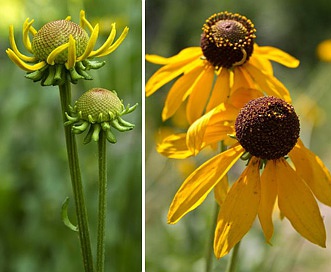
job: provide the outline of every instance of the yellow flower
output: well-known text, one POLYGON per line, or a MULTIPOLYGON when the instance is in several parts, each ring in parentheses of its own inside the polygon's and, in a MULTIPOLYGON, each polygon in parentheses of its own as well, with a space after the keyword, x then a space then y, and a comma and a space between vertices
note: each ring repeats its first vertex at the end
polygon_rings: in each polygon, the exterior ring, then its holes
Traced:
POLYGON ((329 40, 325 40, 318 44, 317 49, 317 54, 320 60, 327 62, 331 62, 331 39, 327 39, 329 40))
POLYGON ((213 189, 224 193, 215 193, 216 200, 221 206, 216 225, 214 240, 214 251, 217 258, 223 257, 237 244, 250 229, 256 217, 258 216, 266 240, 269 244, 273 234, 272 214, 276 202, 283 216, 289 220, 296 231, 309 241, 325 248, 326 236, 325 228, 316 199, 331 207, 331 175, 319 157, 305 147, 299 137, 299 121, 293 107, 288 103, 278 98, 272 97, 261 97, 250 101, 240 112, 235 123, 236 136, 239 142, 230 148, 207 161, 195 170, 184 182, 176 194, 170 207, 168 215, 168 222, 172 224, 176 223, 186 214, 200 205, 213 189), (224 185, 227 181, 226 174, 239 159, 248 154, 249 161, 247 166, 238 179, 227 192, 224 185))
POLYGON ((98 69, 106 63, 93 60, 91 58, 104 56, 113 52, 122 42, 125 38, 128 32, 128 27, 125 28, 118 39, 114 42, 116 34, 115 22, 112 24, 109 36, 102 46, 98 50, 93 50, 98 38, 99 30, 99 24, 93 27, 85 17, 85 13, 82 9, 80 13, 80 25, 70 21, 70 16, 63 20, 52 21, 46 24, 38 31, 32 26, 34 21, 27 18, 23 25, 23 45, 32 56, 26 56, 19 51, 15 41, 13 26, 10 26, 9 36, 11 48, 6 50, 9 57, 18 67, 28 72, 26 77, 36 81, 41 81, 42 85, 61 85, 66 79, 66 74, 69 74, 72 83, 76 83, 78 79, 93 79, 86 71, 90 69, 98 69), (90 36, 87 33, 84 28, 88 29, 90 36), (31 42, 30 35, 33 36, 31 42))
POLYGON ((183 102, 188 98, 186 112, 188 122, 192 123, 202 115, 221 103, 237 89, 242 87, 258 89, 267 94, 282 98, 287 102, 291 101, 289 93, 285 86, 274 77, 271 60, 291 68, 299 66, 299 61, 288 54, 276 48, 267 46, 260 47, 254 43, 255 35, 255 28, 251 21, 242 15, 222 12, 209 17, 203 27, 203 32, 201 40, 201 47, 191 47, 184 49, 174 56, 167 58, 155 55, 146 55, 147 61, 163 66, 153 74, 146 84, 146 95, 150 96, 164 85, 177 78, 178 78, 171 88, 166 99, 162 114, 162 119, 166 120, 174 114, 183 102))

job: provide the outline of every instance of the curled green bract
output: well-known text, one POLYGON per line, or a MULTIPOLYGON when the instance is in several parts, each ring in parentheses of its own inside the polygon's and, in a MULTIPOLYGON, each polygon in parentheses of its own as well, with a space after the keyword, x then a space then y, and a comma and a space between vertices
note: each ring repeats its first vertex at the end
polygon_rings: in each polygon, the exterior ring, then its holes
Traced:
POLYGON ((127 105, 125 108, 122 102, 118 97, 115 91, 111 91, 101 88, 94 88, 84 93, 76 102, 74 106, 69 106, 70 112, 66 114, 67 120, 64 125, 72 125, 72 132, 76 134, 80 134, 86 131, 88 131, 84 139, 84 144, 88 144, 91 140, 98 141, 100 132, 106 133, 107 140, 111 143, 115 143, 118 141, 112 131, 113 128, 121 132, 132 130, 134 128, 134 124, 127 122, 121 117, 135 110, 138 104, 133 106, 127 105))

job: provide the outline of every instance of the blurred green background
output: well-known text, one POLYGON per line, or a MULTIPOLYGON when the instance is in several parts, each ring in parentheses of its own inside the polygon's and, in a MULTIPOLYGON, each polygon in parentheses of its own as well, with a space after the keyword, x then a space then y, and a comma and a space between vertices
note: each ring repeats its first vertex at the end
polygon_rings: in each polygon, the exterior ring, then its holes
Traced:
MULTIPOLYGON (((331 168, 330 120, 331 112, 331 63, 323 63, 316 57, 316 47, 322 40, 331 38, 331 5, 329 0, 279 0, 275 1, 255 0, 194 0, 171 1, 154 0, 146 2, 146 53, 168 57, 176 54, 185 47, 199 46, 202 25, 207 18, 215 13, 223 11, 237 12, 251 19, 257 30, 257 43, 261 46, 274 46, 286 51, 300 60, 300 66, 296 69, 291 69, 274 64, 275 74, 290 90, 301 122, 301 137, 306 145, 323 159, 327 167, 331 168)), ((159 91, 146 99, 146 263, 148 272, 204 272, 205 256, 212 230, 212 220, 214 212, 214 201, 212 193, 199 208, 191 212, 175 225, 167 225, 166 216, 172 198, 182 182, 192 170, 214 154, 209 153, 182 161, 167 159, 155 151, 157 137, 170 129, 174 122, 178 125, 178 120, 161 123, 161 113, 164 101, 171 84, 167 84, 159 91)), ((255 271, 282 272, 291 272, 330 271, 331 261, 331 209, 321 205, 321 212, 325 222, 328 236, 327 248, 323 249, 308 242, 296 233, 285 218, 284 222, 275 218, 275 231, 271 246, 266 244, 258 221, 244 238, 240 250, 238 271, 243 272, 255 271)), ((219 260, 213 259, 213 271, 224 271, 229 256, 219 260)), ((146 62, 146 81, 160 66, 146 62)), ((239 169, 234 170, 231 177, 233 181, 240 175, 239 169)))
MULTIPOLYGON (((131 271, 136 272, 141 271, 142 242, 141 200, 142 187, 141 168, 141 103, 141 69, 142 33, 141 0, 110 1, 102 0, 54 0, 17 0, 7 1, 1 0, 0 49, 0 97, 0 219, 0 271, 17 272, 43 271, 62 272, 83 271, 78 236, 62 224, 61 217, 61 204, 68 195, 71 200, 69 207, 69 217, 75 223, 74 204, 68 170, 58 88, 54 87, 41 87, 39 83, 34 83, 24 77, 25 73, 10 61, 5 52, 9 46, 8 29, 10 24, 14 25, 16 41, 21 52, 28 55, 22 44, 22 25, 27 17, 35 19, 33 26, 38 29, 47 22, 72 16, 72 21, 79 23, 79 11, 85 9, 87 19, 94 25, 99 21, 101 31, 96 48, 102 44, 109 35, 111 22, 116 22, 117 38, 126 25, 130 28, 127 38, 115 52, 103 58, 107 63, 102 69, 90 71, 94 81, 81 81, 72 87, 74 100, 92 87, 100 87, 116 90, 125 105, 139 103, 138 108, 124 119, 137 125, 131 132, 122 133, 115 131, 118 142, 114 145, 108 143, 108 216, 106 228, 107 241, 106 250, 106 271, 131 271)), ((91 239, 95 247, 96 239, 98 178, 97 173, 97 144, 93 142, 83 146, 83 135, 78 135, 77 140, 90 223, 91 239)))

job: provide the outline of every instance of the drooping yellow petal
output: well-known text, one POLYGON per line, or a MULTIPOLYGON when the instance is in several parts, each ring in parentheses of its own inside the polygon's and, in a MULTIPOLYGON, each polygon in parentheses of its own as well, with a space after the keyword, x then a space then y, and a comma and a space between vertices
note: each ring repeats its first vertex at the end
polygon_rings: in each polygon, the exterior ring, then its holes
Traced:
POLYGON ((168 58, 157 55, 150 54, 146 54, 145 59, 149 62, 156 64, 163 65, 185 61, 183 62, 186 63, 193 61, 203 55, 200 47, 190 47, 182 50, 176 55, 169 57, 168 58))
MULTIPOLYGON (((209 127, 209 133, 213 133, 213 129, 219 132, 218 128, 221 127, 223 132, 224 128, 224 122, 234 122, 238 114, 238 110, 231 105, 223 103, 216 107, 212 110, 205 114, 193 123, 189 128, 187 134, 187 145, 191 152, 196 155, 200 151, 202 147, 204 142, 206 142, 205 133, 209 127)), ((227 136, 227 134, 223 135, 218 134, 219 139, 227 136)), ((227 128, 226 132, 231 131, 231 128, 227 128)))
POLYGON ((257 85, 259 85, 262 90, 269 95, 272 95, 281 98, 287 102, 289 103, 291 102, 291 98, 289 93, 285 86, 277 79, 272 75, 268 74, 265 74, 248 62, 247 61, 244 65, 247 70, 257 85))
POLYGON ((199 59, 187 62, 187 60, 181 61, 164 66, 154 73, 149 79, 146 84, 145 88, 146 92, 146 96, 150 96, 151 95, 161 87, 169 82, 183 73, 187 70, 191 70, 198 66, 201 66, 202 61, 199 59))
POLYGON ((99 32, 99 24, 97 24, 93 29, 87 45, 85 50, 83 54, 77 58, 77 62, 79 62, 89 57, 97 41, 98 36, 99 32))
POLYGON ((326 234, 324 224, 316 201, 312 193, 308 187, 300 177, 289 165, 283 158, 277 161, 277 172, 278 194, 278 202, 279 208, 286 218, 288 218, 294 228, 298 233, 311 242, 325 248, 326 234))
POLYGON ((272 216, 276 199, 277 193, 277 166, 276 161, 272 160, 268 161, 264 170, 261 176, 261 199, 259 207, 258 215, 261 226, 263 230, 266 241, 269 243, 273 233, 274 228, 273 227, 272 216))
POLYGON ((80 12, 80 26, 83 28, 85 28, 86 25, 91 33, 93 31, 93 27, 92 26, 86 18, 85 16, 85 12, 86 11, 82 10, 80 12))
POLYGON ((177 222, 186 214, 200 205, 214 187, 224 176, 244 152, 243 148, 239 145, 237 145, 221 153, 206 162, 194 171, 184 182, 177 192, 171 204, 168 214, 168 223, 173 224, 177 222))
POLYGON ((230 95, 230 99, 232 94, 232 93, 236 92, 238 89, 245 88, 254 88, 255 86, 255 84, 252 78, 248 72, 244 69, 244 66, 236 66, 233 71, 233 82, 232 91, 230 95))
POLYGON ((23 25, 23 43, 25 47, 29 52, 33 54, 32 48, 29 36, 30 28, 31 28, 34 21, 33 18, 29 23, 29 18, 27 18, 23 25))
POLYGON ((227 99, 230 95, 230 88, 231 90, 230 81, 230 73, 228 69, 223 68, 222 67, 217 75, 217 78, 212 91, 210 99, 206 108, 206 112, 208 112, 215 107, 227 101, 227 99))
POLYGON ((191 151, 187 149, 186 140, 186 133, 181 133, 179 134, 174 134, 170 135, 163 139, 162 138, 162 142, 157 145, 157 151, 161 154, 169 158, 182 159, 187 158, 193 155, 191 151))
POLYGON ((46 65, 46 63, 45 61, 39 62, 33 65, 31 65, 27 64, 18 57, 13 50, 9 49, 7 49, 6 52, 10 59, 19 67, 24 70, 28 72, 31 72, 36 71, 42 68, 46 65))
POLYGON ((185 100, 190 93, 192 89, 191 87, 197 79, 202 71, 203 71, 203 67, 204 66, 200 65, 190 71, 190 72, 186 73, 177 80, 176 81, 168 93, 162 113, 162 120, 164 121, 173 116, 180 106, 185 100))
POLYGON ((297 59, 285 52, 277 48, 269 46, 260 46, 254 52, 254 54, 260 54, 264 55, 264 57, 272 61, 274 61, 283 65, 290 68, 294 68, 298 67, 300 63, 298 59, 297 59))
POLYGON ((248 166, 239 178, 230 189, 223 203, 219 213, 217 225, 215 230, 214 247, 215 257, 220 258, 229 253, 229 252, 243 237, 247 233, 251 227, 257 214, 261 195, 260 188, 259 159, 254 157, 253 156, 248 166))
MULTIPOLYGON (((240 109, 244 107, 249 101, 257 98, 263 96, 263 93, 259 90, 250 88, 242 87, 241 87, 232 93, 228 100, 228 103, 239 109, 240 109)), ((238 113, 239 113, 239 110, 238 109, 238 113)))
POLYGON ((55 58, 61 53, 69 47, 69 42, 65 43, 61 45, 56 48, 48 55, 47 60, 46 60, 48 64, 53 65, 55 64, 55 58))
POLYGON ((331 177, 330 173, 319 157, 305 147, 300 138, 298 142, 295 146, 289 154, 289 155, 295 166, 297 174, 301 176, 310 188, 317 199, 326 205, 331 206, 331 177))
POLYGON ((76 63, 76 42, 72 35, 69 35, 69 39, 68 54, 68 59, 65 65, 68 70, 74 67, 76 63))
POLYGON ((219 206, 223 206, 222 205, 227 195, 228 191, 228 186, 229 188, 228 181, 228 175, 225 175, 219 183, 218 182, 214 188, 214 195, 217 202, 219 206))
POLYGON ((215 74, 214 73, 214 67, 208 64, 203 71, 197 79, 192 87, 191 93, 189 97, 186 109, 187 119, 190 124, 196 120, 203 115, 205 109, 211 92, 215 74))
POLYGON ((9 39, 12 50, 11 49, 7 49, 15 53, 16 56, 23 61, 28 62, 33 62, 37 61, 35 57, 32 57, 26 56, 19 52, 19 51, 16 45, 14 34, 14 29, 12 24, 9 28, 9 39))

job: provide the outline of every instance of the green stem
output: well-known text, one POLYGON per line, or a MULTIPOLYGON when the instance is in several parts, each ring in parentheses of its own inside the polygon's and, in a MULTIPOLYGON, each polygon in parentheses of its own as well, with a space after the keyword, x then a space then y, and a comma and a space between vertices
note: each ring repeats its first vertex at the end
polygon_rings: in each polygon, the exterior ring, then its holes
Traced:
POLYGON ((98 226, 97 249, 97 272, 104 272, 105 248, 105 226, 106 222, 107 200, 106 194, 107 190, 107 174, 106 151, 106 134, 102 129, 99 134, 98 149, 98 153, 99 175, 99 203, 98 226))
MULTIPOLYGON (((80 171, 78 155, 76 142, 75 137, 71 130, 71 125, 69 125, 64 127, 69 167, 74 197, 75 201, 78 230, 84 266, 85 272, 93 272, 93 262, 90 239, 89 233, 87 212, 85 204, 84 197, 83 189, 80 171)), ((71 86, 69 81, 66 81, 63 85, 59 85, 60 96, 61 102, 63 121, 66 121, 66 117, 64 113, 69 111, 69 106, 71 103, 71 86)))
POLYGON ((238 254, 240 245, 240 240, 234 247, 232 251, 231 259, 229 261, 226 272, 235 272, 238 258, 238 254))
POLYGON ((219 211, 219 206, 217 202, 215 200, 215 208, 213 218, 213 223, 211 229, 210 235, 209 236, 207 252, 206 257, 206 266, 205 270, 206 272, 210 272, 212 270, 213 254, 213 246, 214 234, 217 222, 217 219, 219 211))

